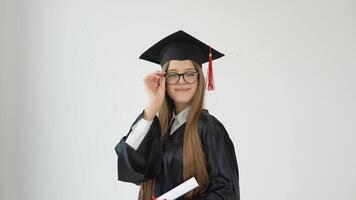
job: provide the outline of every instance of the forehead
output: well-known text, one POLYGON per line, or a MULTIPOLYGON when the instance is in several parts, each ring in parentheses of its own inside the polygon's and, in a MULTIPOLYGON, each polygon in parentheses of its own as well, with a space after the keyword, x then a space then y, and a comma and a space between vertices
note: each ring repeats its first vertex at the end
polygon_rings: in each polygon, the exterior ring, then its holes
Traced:
POLYGON ((194 70, 195 68, 193 64, 190 60, 171 60, 168 68, 168 71, 184 71, 193 69, 194 70))

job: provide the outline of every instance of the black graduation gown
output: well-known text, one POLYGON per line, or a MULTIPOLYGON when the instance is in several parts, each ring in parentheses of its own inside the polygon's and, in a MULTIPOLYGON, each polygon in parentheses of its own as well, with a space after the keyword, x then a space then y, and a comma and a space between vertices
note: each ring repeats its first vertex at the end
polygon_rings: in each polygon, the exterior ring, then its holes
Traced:
MULTIPOLYGON (((183 182, 183 139, 186 122, 181 126, 165 140, 161 142, 160 131, 160 123, 156 115, 147 134, 137 150, 125 143, 128 134, 122 138, 115 148, 118 158, 118 180, 134 183, 138 185, 143 181, 156 177, 155 195, 158 197, 183 182)), ((209 114, 208 110, 203 109, 198 125, 198 129, 204 149, 206 157, 209 182, 207 190, 203 193, 192 199, 199 200, 216 200, 220 199, 229 200, 240 200, 239 183, 239 174, 237 160, 235 154, 234 146, 225 128, 213 115, 209 114)), ((135 123, 142 118, 144 112, 143 110, 132 125, 130 130, 135 123)), ((178 199, 183 199, 183 195, 182 197, 178 199)))

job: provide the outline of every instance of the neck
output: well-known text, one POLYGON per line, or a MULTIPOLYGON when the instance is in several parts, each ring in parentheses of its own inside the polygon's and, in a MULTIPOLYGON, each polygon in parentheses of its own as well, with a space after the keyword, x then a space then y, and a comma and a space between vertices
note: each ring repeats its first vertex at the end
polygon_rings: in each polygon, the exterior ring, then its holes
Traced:
POLYGON ((177 114, 189 106, 190 106, 190 103, 175 103, 175 113, 177 114))

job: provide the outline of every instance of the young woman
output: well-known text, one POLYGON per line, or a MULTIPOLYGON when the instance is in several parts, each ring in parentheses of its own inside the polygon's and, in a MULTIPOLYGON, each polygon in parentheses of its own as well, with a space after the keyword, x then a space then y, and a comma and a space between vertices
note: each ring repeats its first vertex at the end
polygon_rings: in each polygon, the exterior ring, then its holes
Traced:
POLYGON ((149 98, 148 104, 133 123, 128 134, 122 138, 115 148, 118 158, 118 179, 140 185, 139 200, 148 200, 161 195, 194 176, 200 186, 179 198, 179 199, 240 200, 239 183, 239 172, 233 144, 226 130, 221 122, 203 108, 206 83, 202 69, 202 63, 209 61, 209 81, 212 81, 212 71, 211 60, 225 56, 183 31, 178 31, 161 40, 141 55, 140 58, 162 65, 161 69, 148 74, 144 79, 145 89, 149 98))

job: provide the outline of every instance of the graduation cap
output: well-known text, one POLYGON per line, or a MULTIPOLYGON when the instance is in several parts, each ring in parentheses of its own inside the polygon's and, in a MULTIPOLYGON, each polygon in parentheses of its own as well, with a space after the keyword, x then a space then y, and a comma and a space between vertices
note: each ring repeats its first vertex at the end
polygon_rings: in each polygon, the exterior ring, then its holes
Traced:
POLYGON ((139 58, 145 60, 158 64, 162 65, 163 67, 164 63, 170 60, 192 60, 202 65, 204 63, 209 62, 207 77, 208 81, 208 90, 214 90, 214 82, 213 75, 212 60, 217 59, 225 55, 221 53, 212 48, 208 45, 204 43, 183 31, 180 30, 162 39, 151 47, 141 54, 139 58))

